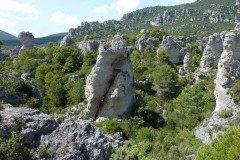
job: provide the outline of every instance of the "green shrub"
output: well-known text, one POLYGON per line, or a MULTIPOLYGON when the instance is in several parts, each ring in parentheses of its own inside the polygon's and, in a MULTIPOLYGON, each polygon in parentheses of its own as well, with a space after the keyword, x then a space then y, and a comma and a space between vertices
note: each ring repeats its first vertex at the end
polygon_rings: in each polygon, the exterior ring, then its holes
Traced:
POLYGON ((96 122, 95 125, 100 128, 102 132, 106 134, 110 134, 112 135, 117 132, 121 132, 122 130, 120 126, 118 121, 114 120, 107 120, 100 122, 96 122))
POLYGON ((52 148, 47 148, 46 144, 44 142, 44 144, 40 146, 38 152, 38 156, 41 158, 53 158, 54 154, 55 154, 55 150, 52 148))
POLYGON ((240 79, 239 79, 235 81, 232 85, 228 92, 228 95, 229 93, 232 97, 234 101, 234 102, 239 103, 240 103, 240 79))
POLYGON ((0 138, 0 159, 5 160, 24 160, 28 159, 28 160, 32 159, 31 156, 29 149, 23 146, 23 143, 21 138, 15 133, 13 133, 10 139, 8 139, 0 138))
POLYGON ((231 110, 224 110, 218 113, 218 114, 220 118, 228 118, 233 116, 233 111, 231 110))
POLYGON ((218 137, 212 141, 213 142, 209 145, 205 145, 201 147, 197 153, 197 160, 236 160, 240 158, 240 151, 239 153, 240 147, 240 127, 234 127, 230 128, 223 134, 218 135, 218 137))

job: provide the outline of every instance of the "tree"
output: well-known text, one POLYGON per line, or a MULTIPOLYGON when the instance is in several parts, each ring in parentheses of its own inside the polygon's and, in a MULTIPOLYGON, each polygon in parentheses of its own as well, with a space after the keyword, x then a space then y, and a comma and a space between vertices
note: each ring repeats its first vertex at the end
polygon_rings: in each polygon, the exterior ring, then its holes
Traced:
POLYGON ((20 160, 31 159, 31 157, 29 149, 23 146, 23 143, 21 138, 15 133, 13 133, 10 139, 8 139, 0 138, 0 159, 5 159, 12 160, 16 159, 20 160))
POLYGON ((0 39, 0 48, 1 50, 1 46, 3 45, 3 43, 0 39))
POLYGON ((55 81, 51 82, 50 85, 49 89, 48 89, 46 94, 47 94, 48 103, 53 107, 59 107, 64 106, 66 101, 65 100, 65 91, 62 86, 63 85, 55 81))
POLYGON ((158 91, 157 92, 157 95, 164 99, 168 100, 173 97, 176 96, 179 91, 179 87, 178 83, 179 83, 178 73, 169 65, 165 63, 161 65, 159 69, 153 72, 152 77, 153 78, 154 90, 158 91))
POLYGON ((78 79, 74 84, 71 90, 70 91, 69 97, 74 105, 75 104, 76 104, 83 101, 85 97, 84 93, 85 93, 84 83, 84 79, 78 79))
POLYGON ((230 128, 223 134, 219 134, 217 138, 213 140, 211 144, 209 145, 203 145, 199 150, 197 153, 197 160, 235 160, 239 159, 240 154, 239 150, 240 152, 240 127, 238 126, 239 127, 234 127, 230 128))
POLYGON ((161 42, 163 40, 163 36, 167 36, 168 34, 168 33, 164 31, 160 31, 159 29, 155 29, 151 31, 150 34, 151 37, 158 38, 161 42))

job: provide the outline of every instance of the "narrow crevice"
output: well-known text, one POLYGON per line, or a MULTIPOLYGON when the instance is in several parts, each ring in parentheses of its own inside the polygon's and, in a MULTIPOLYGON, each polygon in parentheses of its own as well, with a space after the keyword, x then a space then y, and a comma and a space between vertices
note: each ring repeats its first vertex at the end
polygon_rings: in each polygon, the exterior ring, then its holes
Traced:
POLYGON ((108 93, 114 82, 116 78, 120 71, 121 73, 121 70, 119 69, 115 69, 113 72, 112 78, 109 80, 109 86, 106 92, 102 98, 101 101, 98 106, 97 113, 95 115, 95 120, 96 120, 98 116, 101 109, 102 108, 105 101, 105 99, 108 93))

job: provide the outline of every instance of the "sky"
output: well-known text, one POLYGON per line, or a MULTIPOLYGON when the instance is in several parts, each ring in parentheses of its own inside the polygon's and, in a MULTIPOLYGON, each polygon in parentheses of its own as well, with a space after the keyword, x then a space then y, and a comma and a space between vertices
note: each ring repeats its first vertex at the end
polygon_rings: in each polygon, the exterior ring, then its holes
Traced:
POLYGON ((98 21, 102 22, 111 19, 120 20, 123 15, 132 11, 146 7, 157 6, 167 6, 176 5, 184 3, 190 3, 196 0, 0 0, 0 30, 7 32, 16 36, 22 31, 28 31, 32 33, 36 37, 42 37, 53 34, 58 33, 64 32, 68 32, 69 28, 75 28, 81 24, 81 22, 85 22, 98 21))

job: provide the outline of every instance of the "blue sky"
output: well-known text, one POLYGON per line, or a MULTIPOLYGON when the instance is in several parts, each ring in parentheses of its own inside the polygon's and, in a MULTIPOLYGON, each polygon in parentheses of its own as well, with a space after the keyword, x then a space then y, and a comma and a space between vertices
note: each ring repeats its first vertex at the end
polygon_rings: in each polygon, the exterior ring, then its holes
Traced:
POLYGON ((192 2, 196 0, 0 0, 0 30, 2 30, 17 36, 19 32, 24 31, 28 31, 34 34, 35 37, 41 37, 56 33, 67 32, 71 28, 75 28, 81 24, 81 22, 88 22, 97 20, 101 22, 106 20, 113 19, 120 20, 123 14, 128 13, 132 11, 146 7, 155 6, 167 6, 180 4, 192 2))

